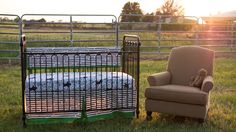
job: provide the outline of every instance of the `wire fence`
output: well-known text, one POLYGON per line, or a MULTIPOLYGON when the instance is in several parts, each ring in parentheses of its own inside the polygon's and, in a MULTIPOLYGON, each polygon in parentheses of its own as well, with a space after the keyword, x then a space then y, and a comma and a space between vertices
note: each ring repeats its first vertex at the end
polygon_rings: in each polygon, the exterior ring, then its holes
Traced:
POLYGON ((122 40, 122 36, 125 34, 132 34, 139 35, 142 43, 141 50, 141 55, 150 54, 168 54, 173 47, 188 45, 198 45, 212 49, 218 53, 236 53, 236 17, 205 17, 183 16, 154 16, 127 14, 117 17, 113 15, 81 14, 25 14, 20 17, 16 15, 8 14, 0 14, 0 60, 9 62, 20 59, 19 49, 20 37, 23 33, 26 37, 27 47, 97 47, 120 47, 122 40))

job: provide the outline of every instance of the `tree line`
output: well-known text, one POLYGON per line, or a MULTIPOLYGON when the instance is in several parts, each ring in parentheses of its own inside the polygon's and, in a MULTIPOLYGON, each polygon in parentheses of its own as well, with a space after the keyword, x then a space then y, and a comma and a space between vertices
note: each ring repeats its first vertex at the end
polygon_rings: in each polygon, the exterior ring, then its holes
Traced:
MULTIPOLYGON (((19 18, 17 17, 13 19, 11 19, 7 17, 0 17, 0 22, 19 22, 19 18)), ((34 19, 26 20, 24 18, 23 22, 40 22, 44 23, 42 22, 46 23, 47 21, 43 18, 36 20, 34 19)))
MULTIPOLYGON (((183 6, 179 3, 179 0, 164 0, 164 2, 161 6, 157 8, 155 12, 148 13, 144 14, 139 3, 137 2, 126 2, 121 10, 121 22, 141 22, 139 21, 146 22, 154 22, 159 20, 160 19, 156 16, 162 15, 162 18, 165 19, 164 15, 165 16, 183 16, 184 14, 184 10, 183 6)), ((46 19, 42 18, 40 19, 21 20, 25 23, 24 25, 25 27, 44 28, 62 28, 66 26, 64 25, 59 25, 52 23, 53 24, 47 23, 46 19), (30 24, 30 22, 37 22, 42 23, 37 25, 34 24, 30 24)), ((102 28, 106 29, 111 27, 106 25, 97 27, 92 25, 82 26, 80 25, 82 24, 77 24, 76 21, 74 24, 74 28, 83 29, 93 29, 102 28)), ((128 29, 139 28, 141 29, 145 27, 143 25, 138 27, 137 25, 127 24, 129 25, 124 25, 120 26, 122 30, 123 29, 128 29)), ((0 22, 19 22, 19 18, 18 17, 14 19, 13 20, 6 17, 2 18, 0 16, 0 22)), ((153 24, 148 24, 150 25, 147 27, 144 28, 155 29, 157 25, 153 24)), ((170 27, 168 24, 164 29, 165 25, 163 25, 164 30, 165 29, 169 29, 169 28, 174 29, 179 27, 174 26, 170 27)), ((187 29, 184 30, 188 30, 192 28, 192 26, 190 26, 186 28, 186 25, 181 26, 187 29)), ((60 22, 60 21, 61 20, 57 21, 60 22)))
MULTIPOLYGON (((125 3, 121 11, 121 22, 137 22, 141 21, 146 22, 152 22, 156 20, 155 18, 157 17, 154 17, 159 15, 168 16, 183 16, 184 14, 184 9, 182 5, 180 4, 179 0, 164 0, 164 2, 161 6, 157 8, 155 12, 149 13, 144 14, 138 2, 129 2, 125 3), (132 16, 126 15, 124 14, 136 14, 136 16, 132 16)), ((18 17, 12 20, 6 17, 0 17, 0 21, 3 22, 18 22, 19 20, 19 18, 18 17)), ((23 22, 45 22, 47 21, 43 18, 36 20, 35 19, 27 20, 23 20, 23 22)), ((151 2, 150 4, 152 4, 151 2)))
POLYGON ((163 4, 161 6, 157 8, 155 12, 149 13, 144 14, 141 8, 139 3, 137 2, 129 2, 125 3, 125 4, 122 9, 121 14, 121 22, 140 22, 138 21, 147 22, 151 22, 156 21, 156 17, 154 16, 158 16, 161 15, 165 17, 166 16, 183 16, 184 14, 184 10, 183 6, 178 2, 180 1, 172 0, 165 0, 163 4), (128 14, 132 14, 132 16, 130 15, 126 15, 128 14), (134 15, 135 14, 137 15, 134 15))

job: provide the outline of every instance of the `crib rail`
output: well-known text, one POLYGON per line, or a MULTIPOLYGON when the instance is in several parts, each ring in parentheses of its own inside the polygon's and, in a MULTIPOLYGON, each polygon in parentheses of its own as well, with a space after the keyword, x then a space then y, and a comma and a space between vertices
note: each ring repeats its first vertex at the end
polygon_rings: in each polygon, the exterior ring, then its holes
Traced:
POLYGON ((99 51, 85 51, 87 50, 79 51, 81 50, 75 51, 71 50, 70 52, 49 52, 51 51, 45 52, 33 52, 32 48, 31 51, 27 51, 26 55, 27 61, 27 67, 32 70, 33 69, 45 68, 49 69, 62 68, 68 67, 73 68, 81 68, 86 67, 84 68, 101 67, 117 67, 121 65, 120 58, 121 54, 118 49, 113 49, 113 51, 109 50, 99 51))

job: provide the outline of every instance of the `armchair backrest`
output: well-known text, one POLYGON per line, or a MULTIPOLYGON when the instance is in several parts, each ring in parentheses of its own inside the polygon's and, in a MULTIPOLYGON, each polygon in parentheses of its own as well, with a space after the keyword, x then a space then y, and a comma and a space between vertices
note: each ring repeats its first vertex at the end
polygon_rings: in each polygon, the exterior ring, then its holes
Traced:
POLYGON ((169 57, 167 70, 171 73, 171 84, 184 85, 189 85, 190 78, 193 76, 197 75, 198 71, 202 68, 206 69, 208 73, 208 75, 212 76, 213 72, 213 71, 214 51, 204 48, 197 46, 183 46, 181 47, 173 48, 171 52, 169 57))

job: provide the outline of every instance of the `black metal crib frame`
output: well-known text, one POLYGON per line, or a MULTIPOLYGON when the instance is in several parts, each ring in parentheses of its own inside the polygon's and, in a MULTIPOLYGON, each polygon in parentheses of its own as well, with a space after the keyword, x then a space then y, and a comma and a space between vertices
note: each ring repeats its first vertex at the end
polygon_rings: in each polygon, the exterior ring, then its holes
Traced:
POLYGON ((51 49, 37 50, 37 48, 27 48, 25 36, 22 36, 20 47, 21 45, 22 89, 22 101, 23 119, 24 125, 28 124, 53 123, 62 123, 84 122, 110 118, 113 118, 117 116, 132 117, 136 114, 138 119, 139 111, 139 63, 140 41, 138 36, 130 35, 125 35, 123 38, 123 44, 121 49, 105 49, 100 51, 89 49, 85 51, 79 49, 84 49, 78 47, 71 50, 70 49, 64 50, 51 49))

